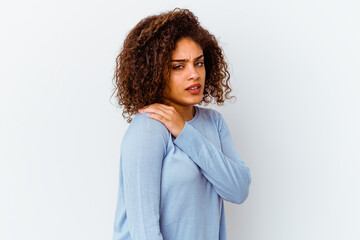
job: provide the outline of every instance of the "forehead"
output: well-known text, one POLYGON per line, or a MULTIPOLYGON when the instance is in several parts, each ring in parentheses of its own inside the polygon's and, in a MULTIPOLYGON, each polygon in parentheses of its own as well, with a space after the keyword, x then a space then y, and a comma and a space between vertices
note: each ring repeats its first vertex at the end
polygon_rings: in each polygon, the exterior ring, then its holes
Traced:
POLYGON ((182 38, 177 41, 176 46, 171 55, 171 58, 174 59, 193 59, 203 54, 203 51, 199 44, 198 44, 190 38, 182 38))

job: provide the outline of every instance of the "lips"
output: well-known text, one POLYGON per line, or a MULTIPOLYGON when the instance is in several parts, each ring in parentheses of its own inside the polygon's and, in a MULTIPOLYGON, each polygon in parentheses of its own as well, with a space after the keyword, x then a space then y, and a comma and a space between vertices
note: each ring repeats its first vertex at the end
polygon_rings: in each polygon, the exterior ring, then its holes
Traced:
POLYGON ((187 87, 186 90, 189 90, 191 88, 200 88, 201 86, 201 84, 199 83, 195 84, 194 84, 187 87))

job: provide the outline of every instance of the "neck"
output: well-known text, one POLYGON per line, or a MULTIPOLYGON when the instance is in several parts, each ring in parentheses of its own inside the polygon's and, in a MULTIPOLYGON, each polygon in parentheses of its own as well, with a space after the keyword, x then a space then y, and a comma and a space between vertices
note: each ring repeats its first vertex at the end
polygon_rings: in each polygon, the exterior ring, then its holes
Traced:
POLYGON ((174 106, 174 108, 178 111, 185 121, 189 121, 194 118, 195 112, 195 107, 192 105, 188 105, 190 106, 186 106, 178 107, 174 106))

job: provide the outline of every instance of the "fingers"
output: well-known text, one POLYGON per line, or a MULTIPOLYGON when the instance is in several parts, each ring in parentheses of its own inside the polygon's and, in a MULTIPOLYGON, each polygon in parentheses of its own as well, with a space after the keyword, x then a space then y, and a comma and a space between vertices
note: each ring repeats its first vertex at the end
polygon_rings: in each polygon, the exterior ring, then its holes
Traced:
POLYGON ((148 113, 147 115, 148 117, 159 121, 162 122, 169 131, 170 133, 176 137, 182 130, 185 124, 185 122, 181 115, 179 114, 173 106, 168 106, 164 104, 157 103, 146 106, 138 111, 141 113, 148 113))
MULTIPOLYGON (((153 104, 146 106, 138 111, 141 113, 146 113, 146 112, 150 113, 154 113, 150 115, 150 116, 159 115, 160 115, 162 119, 164 119, 168 120, 169 118, 169 116, 168 111, 171 110, 171 106, 170 108, 167 106, 163 104, 160 104, 156 103, 154 104, 153 104)), ((149 114, 147 115, 149 116, 149 114)))
POLYGON ((169 122, 169 118, 168 113, 158 106, 151 106, 151 105, 147 107, 143 109, 141 109, 143 110, 138 112, 142 113, 146 113, 147 111, 147 117, 157 120, 161 122, 166 126, 167 126, 169 122))
POLYGON ((162 115, 154 113, 149 113, 147 116, 150 118, 157 120, 161 122, 166 126, 168 121, 168 119, 167 119, 162 115))

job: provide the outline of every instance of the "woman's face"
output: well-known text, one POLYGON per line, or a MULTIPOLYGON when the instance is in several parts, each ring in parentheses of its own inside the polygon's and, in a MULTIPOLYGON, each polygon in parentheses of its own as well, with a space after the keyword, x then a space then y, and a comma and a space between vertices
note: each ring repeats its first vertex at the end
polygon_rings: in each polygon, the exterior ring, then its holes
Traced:
POLYGON ((193 105, 199 103, 202 99, 204 88, 206 71, 205 71, 203 51, 199 45, 190 38, 180 38, 176 44, 176 48, 171 55, 170 77, 169 82, 165 89, 164 95, 166 99, 166 103, 169 105, 178 105, 179 107, 187 105, 193 105), (189 90, 189 87, 193 89, 192 85, 196 86, 194 90, 189 90))

